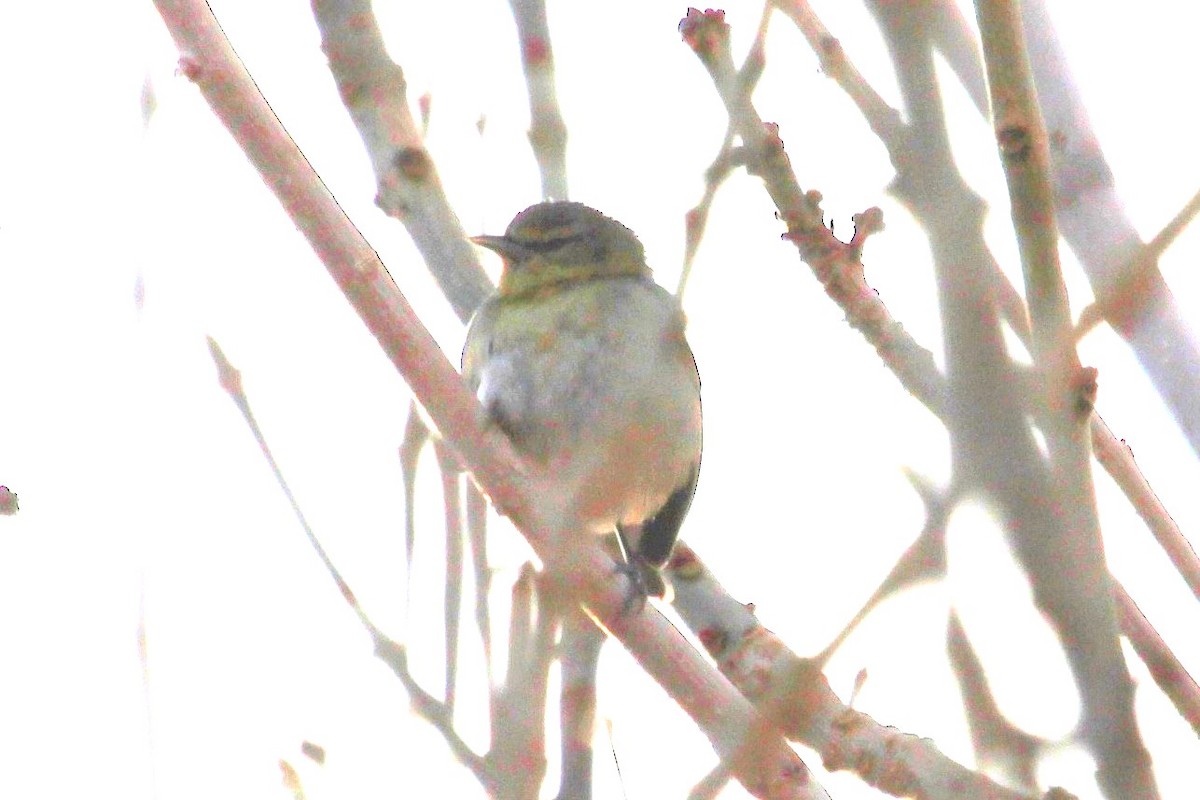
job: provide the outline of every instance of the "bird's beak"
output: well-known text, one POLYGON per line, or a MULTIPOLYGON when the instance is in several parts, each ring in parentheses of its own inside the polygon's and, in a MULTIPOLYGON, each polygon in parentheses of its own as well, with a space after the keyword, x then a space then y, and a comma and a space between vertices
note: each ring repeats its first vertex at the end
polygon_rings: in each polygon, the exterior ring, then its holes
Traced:
POLYGON ((491 250, 497 253, 507 261, 517 260, 524 252, 522 246, 505 236, 489 235, 481 235, 468 238, 472 243, 491 250))

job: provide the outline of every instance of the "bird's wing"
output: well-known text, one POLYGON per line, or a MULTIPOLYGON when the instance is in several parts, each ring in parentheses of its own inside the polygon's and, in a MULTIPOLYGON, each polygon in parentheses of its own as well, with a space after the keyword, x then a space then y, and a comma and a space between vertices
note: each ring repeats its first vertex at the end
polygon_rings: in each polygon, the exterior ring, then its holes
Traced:
POLYGON ((669 557, 680 528, 693 500, 698 479, 699 469, 699 461, 697 461, 685 482, 672 493, 659 511, 651 518, 642 523, 641 535, 637 542, 636 549, 637 555, 646 562, 656 567, 662 567, 669 557))
POLYGON ((461 360, 461 371, 473 391, 478 391, 482 370, 490 351, 495 330, 496 319, 500 305, 491 298, 482 304, 472 317, 469 324, 461 360))

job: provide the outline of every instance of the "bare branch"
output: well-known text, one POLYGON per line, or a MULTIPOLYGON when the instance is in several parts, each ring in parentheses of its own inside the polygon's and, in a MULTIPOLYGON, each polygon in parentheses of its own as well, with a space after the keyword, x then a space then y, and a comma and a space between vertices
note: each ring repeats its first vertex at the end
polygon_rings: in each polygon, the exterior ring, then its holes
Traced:
POLYGON ((1123 440, 1118 441, 1101 418, 1094 414, 1092 421, 1092 439, 1095 456, 1122 489, 1196 597, 1200 600, 1200 560, 1188 539, 1182 532, 1135 463, 1133 453, 1123 440))
POLYGON ((626 585, 612 578, 612 562, 595 543, 544 518, 533 499, 536 478, 500 432, 484 428, 481 408, 389 276, 377 256, 354 229, 272 114, 229 46, 203 0, 156 0, 156 6, 181 52, 181 71, 191 78, 303 233, 387 355, 412 389, 463 466, 468 466, 499 512, 513 519, 548 567, 546 578, 567 596, 578 598, 630 652, 706 734, 720 757, 729 760, 738 779, 756 796, 767 798, 827 798, 798 756, 777 734, 757 740, 754 753, 741 752, 748 733, 763 726, 754 708, 656 611, 623 614, 626 585))
POLYGON ((870 785, 897 796, 918 797, 928 800, 1028 800, 1028 795, 1002 787, 983 774, 971 772, 939 752, 930 740, 899 732, 843 704, 831 690, 817 662, 797 656, 754 618, 752 609, 730 597, 691 549, 680 543, 671 561, 671 578, 679 600, 677 607, 689 628, 696 631, 724 674, 792 739, 817 750, 826 769, 850 770, 870 785))
POLYGON ((1156 683, 1164 692, 1196 733, 1200 736, 1200 687, 1188 673, 1178 668, 1178 661, 1154 628, 1144 616, 1134 601, 1118 583, 1114 589, 1118 613, 1124 629, 1137 632, 1129 636, 1132 645, 1153 676, 1156 683))
MULTIPOLYGON (((846 311, 848 322, 862 333, 909 392, 939 415, 945 410, 944 382, 931 353, 916 342, 891 315, 874 290, 866 284, 861 261, 861 238, 855 247, 838 241, 824 224, 817 192, 803 192, 796 180, 775 126, 764 123, 748 98, 739 91, 739 74, 734 67, 723 12, 700 12, 691 8, 680 26, 684 39, 708 70, 739 136, 743 139, 750 171, 760 176, 787 228, 786 238, 794 243, 829 295, 846 311)), ((878 229, 879 213, 871 212, 868 218, 876 224, 869 229, 878 229)))
MULTIPOLYGON (((309 543, 342 595, 374 642, 376 656, 389 665, 403 684, 417 713, 439 731, 460 763, 470 769, 485 787, 492 787, 492 779, 485 759, 472 751, 458 735, 453 726, 452 690, 447 690, 448 702, 438 701, 418 684, 408 668, 406 648, 384 635, 362 608, 353 592, 329 557, 309 524, 274 458, 263 434, 257 423, 242 385, 240 373, 228 360, 218 344, 210 337, 209 350, 218 369, 218 380, 241 412, 285 496, 288 500, 309 543)), ((448 681, 453 684, 452 672, 447 672, 448 681)))
POLYGON ((490 761, 500 787, 499 797, 515 800, 536 800, 545 776, 547 762, 543 730, 546 704, 546 684, 559 617, 559 603, 540 585, 531 564, 526 563, 513 587, 513 598, 508 651, 509 657, 505 684, 494 693, 490 719, 492 748, 490 761))
POLYGON ((434 443, 442 479, 446 547, 444 600, 443 604, 444 630, 445 704, 452 714, 456 704, 459 642, 462 596, 462 581, 465 569, 463 534, 463 521, 464 511, 461 493, 462 476, 452 455, 441 441, 434 443))
MULTIPOLYGON (((1146 523, 1192 590, 1200 599, 1200 561, 1195 552, 1134 462, 1132 453, 1123 441, 1118 441, 1099 415, 1093 412, 1091 422, 1091 438, 1095 457, 1108 472, 1146 523)), ((997 301, 1019 337, 1029 346, 1031 337, 1030 323, 1022 299, 992 261, 993 289, 998 295, 997 301)), ((912 146, 913 141, 905 129, 899 129, 883 140, 894 165, 912 164, 918 157, 912 146)), ((1166 242, 1189 218, 1193 202, 1189 203, 1154 240, 1166 242)), ((807 5, 797 1, 788 4, 801 9, 811 19, 798 21, 812 28, 820 40, 826 30, 807 5)), ((866 104, 855 99, 861 96, 879 98, 869 85, 850 92, 865 116, 869 119, 871 102, 883 102, 870 99, 866 104)), ((1136 627, 1123 627, 1124 633, 1133 639, 1139 635, 1136 627)), ((1182 671, 1182 667, 1176 659, 1174 669, 1182 671)), ((1181 708, 1181 712, 1186 718, 1189 712, 1181 708)), ((871 124, 878 134, 880 126, 871 124)), ((910 557, 906 552, 901 561, 910 557)))
POLYGON ((422 688, 412 675, 408 667, 407 650, 404 646, 386 637, 376 638, 375 654, 390 667, 399 679, 409 697, 413 710, 434 727, 442 736, 459 762, 467 767, 490 795, 495 796, 498 783, 491 771, 488 760, 474 752, 459 735, 454 726, 450 709, 422 688))
POLYGON ((562 673, 560 716, 563 743, 560 788, 556 800, 590 800, 592 793, 593 740, 595 732, 596 682, 600 654, 605 635, 588 616, 577 609, 564 615, 561 643, 559 648, 562 673))
POLYGON ((705 173, 705 189, 700 201, 685 214, 685 249, 684 260, 675 292, 681 302, 691 275, 693 264, 706 231, 709 213, 717 191, 740 161, 735 157, 739 151, 733 147, 733 133, 732 126, 728 126, 720 150, 705 173))
POLYGON ((822 669, 868 614, 886 599, 905 589, 926 581, 943 579, 946 571, 945 528, 952 502, 924 479, 909 471, 907 477, 920 496, 925 506, 926 521, 919 535, 898 559, 889 573, 860 609, 823 651, 812 659, 822 669))
MULTIPOLYGON (((1200 192, 1196 192, 1153 239, 1140 249, 1130 264, 1122 268, 1121 274, 1110 292, 1109 302, 1117 302, 1121 306, 1141 306, 1152 293, 1151 286, 1161 278, 1158 268, 1158 259, 1186 228, 1200 211, 1200 192)), ((1119 308, 1110 312, 1102 301, 1098 300, 1081 311, 1075 338, 1080 338, 1096 324, 1110 316, 1119 323, 1122 318, 1141 312, 1132 308, 1119 308)))
POLYGON ((529 138, 541 175, 543 199, 565 200, 569 198, 566 160, 567 128, 561 114, 556 92, 553 52, 544 0, 510 0, 519 39, 522 63, 529 98, 531 123, 529 138))
POLYGON ((1018 729, 1002 713, 990 688, 983 666, 971 645, 957 613, 952 613, 947 628, 947 652, 961 692, 975 754, 981 768, 998 771, 1010 784, 1026 792, 1036 792, 1038 787, 1036 775, 1039 757, 1047 742, 1018 729))
POLYGON ((1060 516, 1066 537, 1057 548, 1061 556, 1069 553, 1078 571, 1069 582, 1059 578, 1040 584, 1040 590, 1054 593, 1065 602, 1048 606, 1055 619, 1073 666, 1083 705, 1082 733, 1096 758, 1100 783, 1110 798, 1150 798, 1158 796, 1148 754, 1141 742, 1133 711, 1133 688, 1118 644, 1115 612, 1107 586, 1086 585, 1106 574, 1084 424, 1092 403, 1080 404, 1081 367, 1075 349, 1069 307, 1057 254, 1058 236, 1050 184, 1049 149, 1026 54, 1019 10, 1012 0, 976 0, 992 107, 993 122, 1011 199, 1012 214, 1018 240, 1033 331, 1033 356, 1042 381, 1045 406, 1040 422, 1047 441, 1060 516))
POLYGON ((1050 134, 1054 199, 1061 231, 1083 267, 1113 329, 1132 347, 1139 361, 1195 451, 1200 455, 1200 340, 1190 319, 1178 306, 1157 264, 1157 257, 1140 263, 1141 239, 1116 190, 1115 181, 1055 33, 1054 26, 1044 0, 1024 0, 1022 15, 1039 103, 1050 134))
MULTIPOLYGON (((675 294, 681 301, 690 277, 696 254, 706 231, 709 213, 717 191, 736 166, 745 164, 745 148, 734 148, 734 127, 731 119, 716 158, 705 173, 705 189, 700 201, 685 214, 685 255, 675 294)), ((768 1, 764 6, 755 38, 740 72, 740 92, 747 98, 751 96, 765 66, 765 40, 769 25, 772 7, 768 1)))
POLYGON ((492 581, 492 574, 488 561, 487 549, 486 520, 487 500, 472 481, 467 481, 465 487, 467 498, 467 528, 470 543, 475 584, 475 598, 476 622, 481 640, 486 669, 488 685, 494 685, 495 679, 492 643, 489 593, 492 581))
POLYGON ((322 36, 322 46, 341 97, 362 138, 375 171, 378 190, 376 201, 380 208, 403 223, 442 290, 464 323, 493 288, 443 191, 434 162, 424 146, 420 132, 407 103, 406 84, 402 69, 389 58, 369 0, 312 0, 313 11, 322 36))
POLYGON ((889 145, 890 151, 907 137, 908 129, 898 111, 890 106, 868 82, 848 58, 839 41, 826 27, 812 9, 807 0, 772 0, 773 4, 796 24, 819 59, 821 71, 836 82, 856 105, 871 129, 882 142, 889 145))
POLYGON ((415 402, 410 402, 403 439, 399 451, 405 507, 405 569, 406 581, 404 611, 406 621, 411 604, 411 596, 413 557, 416 537, 415 524, 415 507, 417 467, 421 452, 430 439, 430 432, 421 415, 415 402))

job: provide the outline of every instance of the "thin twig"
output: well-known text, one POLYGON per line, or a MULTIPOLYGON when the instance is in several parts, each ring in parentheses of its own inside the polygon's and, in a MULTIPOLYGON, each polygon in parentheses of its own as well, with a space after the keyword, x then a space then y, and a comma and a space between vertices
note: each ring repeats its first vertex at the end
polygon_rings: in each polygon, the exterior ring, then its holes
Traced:
POLYGON ((917 538, 898 559, 888 574, 860 609, 826 647, 813 661, 823 668, 869 613, 888 598, 903 590, 923 582, 942 579, 946 574, 945 526, 953 503, 926 480, 909 470, 906 475, 924 503, 926 518, 925 523, 917 538))
POLYGON ((412 675, 408 666, 407 649, 402 645, 384 636, 376 640, 375 655, 386 663, 401 682, 410 699, 411 708, 437 730, 446 742, 456 759, 471 771, 490 796, 495 796, 498 783, 492 773, 488 760, 474 752, 458 733, 453 724, 453 717, 446 705, 422 688, 412 675))
POLYGON ((444 626, 445 703, 452 715, 456 704, 459 644, 462 598, 462 587, 465 569, 463 533, 464 508, 461 492, 462 476, 453 457, 443 443, 436 441, 434 447, 442 480, 445 533, 445 575, 443 608, 444 626))
MULTIPOLYGON (((1152 240, 1142 247, 1128 265, 1120 270, 1121 276, 1119 283, 1111 291, 1111 298, 1122 305, 1142 301, 1148 296, 1146 285, 1154 281, 1158 271, 1158 261, 1162 255, 1186 228, 1200 211, 1200 192, 1196 192, 1152 240)), ((1075 337, 1079 339, 1108 316, 1105 304, 1098 300, 1081 310, 1076 328, 1075 337)), ((1121 310, 1119 316, 1128 316, 1129 310, 1121 310)))
POLYGON ((487 500, 472 481, 466 481, 467 528, 471 551, 475 585, 475 600, 476 622, 479 631, 486 668, 487 685, 495 685, 494 655, 492 645, 490 606, 489 596, 492 580, 492 573, 488 560, 486 525, 487 500))
POLYGON ((1157 631, 1149 622, 1124 588, 1114 582, 1114 590, 1118 612, 1124 628, 1141 630, 1141 635, 1130 638, 1134 648, 1154 677, 1156 683, 1172 701, 1195 732, 1200 736, 1200 687, 1189 674, 1177 668, 1177 661, 1157 631))
POLYGON ((365 627, 372 632, 378 630, 362 608, 350 587, 332 561, 311 527, 279 466, 253 413, 243 387, 240 372, 232 365, 215 339, 209 337, 207 341, 211 357, 218 370, 218 379, 221 386, 229 395, 242 414, 280 488, 292 509, 310 545, 330 576, 334 581, 341 595, 365 627))
POLYGON ((491 759, 500 787, 500 796, 522 800, 536 800, 544 777, 547 763, 544 744, 545 684, 553 642, 545 642, 546 609, 542 606, 536 574, 531 564, 525 563, 513 586, 508 649, 508 661, 504 685, 493 693, 490 717, 492 749, 491 759))
MULTIPOLYGON (((181 53, 180 71, 193 81, 307 240, 457 455, 502 514, 510 517, 548 567, 547 577, 560 583, 565 594, 580 599, 707 735, 721 758, 733 757, 747 733, 758 723, 758 712, 657 612, 650 608, 638 615, 623 614, 626 585, 612 579, 612 562, 593 539, 585 539, 545 518, 534 500, 536 475, 521 461, 503 433, 482 426, 483 411, 372 250, 359 235, 278 122, 229 45, 204 0, 155 0, 155 5, 181 53)), ((736 763, 735 775, 756 797, 827 797, 798 756, 778 735, 763 742, 755 760, 736 763)))
POLYGON ((947 653, 961 693, 973 747, 979 766, 994 774, 998 772, 1008 778, 1008 782, 1023 791, 1033 793, 1038 791, 1037 770, 1039 759, 1047 744, 1044 740, 1020 730, 1007 719, 1001 711, 989 684, 983 665, 974 650, 957 614, 952 612, 947 627, 947 653))
MULTIPOLYGON (((1091 439, 1095 457, 1109 473, 1166 551, 1171 560, 1196 595, 1200 598, 1200 560, 1135 463, 1131 452, 1123 441, 1118 441, 1099 415, 1093 412, 1091 422, 1091 439)), ((1031 347, 1030 323, 1022 299, 993 261, 991 265, 992 288, 1007 320, 1027 347, 1031 347)), ((903 133, 890 136, 881 140, 887 149, 893 164, 899 169, 902 165, 915 163, 917 155, 912 148, 912 138, 904 128, 903 133)), ((864 86, 849 95, 859 104, 860 111, 869 122, 872 102, 882 103, 881 99, 859 102, 856 97, 880 98, 870 86, 864 86)), ((1177 704, 1178 711, 1186 718, 1200 713, 1200 709, 1177 704)), ((1122 629, 1133 641, 1140 635, 1139 628, 1122 629)), ((920 372, 925 370, 922 357, 920 362, 910 365, 910 369, 920 372)), ((813 14, 806 4, 795 2, 788 5, 803 6, 806 14, 813 14)), ((1171 698, 1178 704, 1188 699, 1177 695, 1171 698)), ((826 31, 823 25, 816 19, 817 31, 826 31)), ((924 381, 933 382, 941 377, 930 375, 924 381)), ((1182 672, 1183 668, 1176 659, 1174 667, 1182 672)), ((878 134, 881 126, 871 124, 878 134)), ((934 408, 929 407, 941 417, 946 418, 934 408)))
MULTIPOLYGON (((1049 147, 1028 62, 1018 7, 1013 0, 977 0, 976 5, 992 107, 993 124, 1009 191, 1032 325, 1033 357, 1041 379, 1043 404, 1039 420, 1047 443, 1058 511, 1065 537, 1055 551, 1072 559, 1074 569, 1069 581, 1061 577, 1039 584, 1035 574, 1035 591, 1056 596, 1061 603, 1047 603, 1070 659, 1083 704, 1081 732, 1098 763, 1098 780, 1109 798, 1152 798, 1158 796, 1148 754, 1141 740, 1133 711, 1133 687, 1119 646, 1116 614, 1111 593, 1102 578, 1107 575, 1099 529, 1085 423, 1092 409, 1090 398, 1082 405, 1080 399, 1082 369, 1075 348, 1069 304, 1058 258, 1058 236, 1050 178, 1049 147)), ((1044 531, 1030 531, 1024 535, 1045 536, 1044 531)))
POLYGON ((374 640, 376 655, 390 666, 405 686, 415 710, 441 733, 455 757, 475 775, 485 787, 493 786, 485 758, 478 755, 459 737, 453 726, 453 708, 451 703, 439 701, 420 687, 408 669, 406 649, 383 634, 361 607, 349 586, 331 560, 311 528, 278 465, 255 418, 242 384, 240 373, 229 361, 215 340, 209 337, 209 350, 218 369, 219 382, 241 412, 312 548, 361 624, 374 640))
POLYGON ((738 74, 733 64, 723 12, 700 12, 692 8, 680 26, 685 40, 706 66, 745 146, 751 173, 760 175, 787 228, 786 238, 797 246, 802 258, 811 266, 826 292, 846 311, 848 323, 860 331, 909 392, 936 413, 945 413, 944 382, 932 354, 903 329, 865 280, 860 252, 867 236, 881 228, 881 214, 874 208, 859 215, 855 239, 849 244, 839 241, 824 224, 818 192, 803 192, 788 166, 789 162, 775 126, 764 124, 751 102, 738 91, 738 74))
MULTIPOLYGON (((1093 454, 1119 485, 1195 596, 1200 600, 1200 558, 1137 466, 1132 452, 1124 440, 1118 440, 1098 415, 1094 415, 1091 422, 1092 430, 1093 454)), ((1179 709, 1184 716, 1200 715, 1200 706, 1187 710, 1179 709)), ((1134 640, 1137 631, 1128 630, 1124 632, 1134 640)), ((1176 661, 1176 669, 1182 671, 1183 667, 1176 661)))
MULTIPOLYGON (((719 152, 705 173, 705 188, 701 200, 685 214, 685 255, 675 294, 681 302, 702 240, 706 231, 709 214, 717 191, 735 167, 745 164, 745 150, 734 146, 735 131, 732 119, 728 124, 719 152)), ((755 39, 739 72, 741 93, 747 98, 751 96, 761 76, 765 63, 765 41, 768 30, 772 7, 768 1, 764 5, 755 39)))
POLYGON ((411 606, 411 595, 413 580, 413 558, 416 538, 415 521, 415 508, 417 468, 421 452, 430 438, 430 432, 421 415, 415 402, 410 401, 403 439, 399 451, 405 512, 405 588, 404 613, 406 622, 411 606))
POLYGON ((553 50, 544 0, 509 0, 517 29, 530 109, 531 126, 528 135, 538 165, 541 178, 543 199, 568 200, 568 180, 566 162, 567 128, 562 116, 556 94, 553 50))
POLYGON ((901 142, 908 136, 908 129, 899 112, 888 104, 883 98, 866 80, 846 54, 840 42, 828 29, 812 9, 807 0, 773 0, 773 4, 796 24, 819 59, 821 71, 837 83, 855 104, 872 130, 882 142, 901 142))
MULTIPOLYGON (((1115 179, 1070 68, 1069 61, 1055 35, 1054 23, 1044 0, 1024 0, 1021 11, 1039 103, 1051 137, 1054 196, 1060 230, 1082 266, 1112 328, 1132 348, 1150 380, 1171 411, 1195 453, 1200 454, 1200 340, 1192 319, 1180 308, 1155 261, 1136 266, 1142 240, 1117 191, 1115 179), (1135 282, 1126 278, 1126 269, 1134 265, 1138 276, 1135 282)), ((1140 64, 1130 61, 1130 74, 1137 74, 1140 64)))
POLYGON ((422 140, 421 133, 409 110, 403 70, 389 58, 369 0, 313 0, 312 7, 330 69, 341 97, 362 138, 377 177, 377 205, 404 225, 460 320, 465 322, 493 288, 443 191, 437 169, 422 140))

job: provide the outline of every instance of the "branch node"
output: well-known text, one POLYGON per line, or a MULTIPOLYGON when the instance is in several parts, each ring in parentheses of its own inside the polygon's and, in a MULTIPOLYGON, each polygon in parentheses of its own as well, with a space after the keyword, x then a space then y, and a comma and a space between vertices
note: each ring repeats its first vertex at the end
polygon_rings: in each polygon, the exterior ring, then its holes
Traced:
POLYGON ((877 207, 873 207, 852 216, 852 220, 855 227, 854 233, 849 244, 853 260, 857 261, 861 259, 862 251, 868 238, 884 229, 883 212, 877 207))
POLYGON ((428 180, 432 173, 433 167, 432 161, 423 147, 410 146, 398 150, 394 157, 394 163, 396 167, 405 178, 415 183, 422 183, 428 180))
POLYGON ((182 54, 179 59, 176 70, 176 75, 181 75, 194 83, 198 83, 204 74, 203 68, 199 60, 193 54, 182 54))
POLYGON ((1072 380, 1071 389, 1075 397, 1074 408, 1080 420, 1086 421, 1093 410, 1098 391, 1098 370, 1094 367, 1081 367, 1072 380))
POLYGON ((721 10, 707 9, 703 12, 696 8, 690 7, 678 27, 684 41, 696 54, 706 66, 711 66, 722 51, 729 49, 729 25, 725 21, 725 12, 721 10))
POLYGON ((1030 132, 1026 126, 1021 124, 1009 124, 997 131, 997 139, 1001 155, 1005 160, 1016 163, 1024 163, 1031 155, 1033 144, 1030 132))

